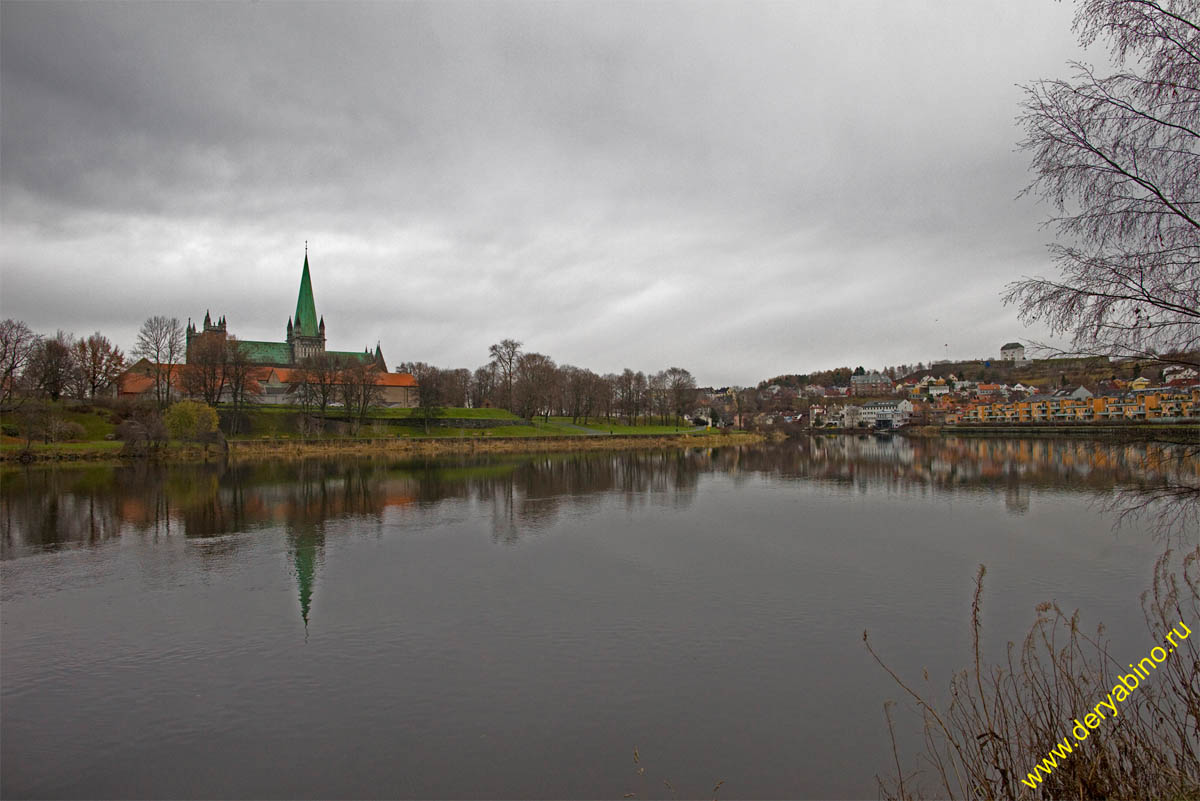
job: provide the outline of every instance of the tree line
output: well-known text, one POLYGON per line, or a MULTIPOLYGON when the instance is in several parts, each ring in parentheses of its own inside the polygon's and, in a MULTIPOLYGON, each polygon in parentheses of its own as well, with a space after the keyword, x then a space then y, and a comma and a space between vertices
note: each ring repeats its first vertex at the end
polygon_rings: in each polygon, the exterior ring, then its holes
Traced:
POLYGON ((592 419, 622 419, 632 424, 658 419, 664 426, 691 414, 696 398, 696 381, 687 369, 673 367, 649 374, 627 368, 620 373, 599 374, 589 369, 570 365, 560 365, 546 354, 523 351, 523 343, 512 339, 505 339, 489 347, 489 361, 472 371, 465 368, 445 369, 422 362, 404 362, 396 370, 413 374, 418 384, 418 410, 431 417, 448 407, 503 407, 525 419, 559 417, 568 417, 575 423, 586 423, 592 419))
POLYGON ((90 399, 105 395, 126 367, 126 356, 110 340, 99 332, 80 338, 60 330, 52 336, 38 335, 23 322, 9 318, 0 322, 0 407, 8 408, 22 398, 39 397, 56 401, 65 397, 90 399))
MULTIPOLYGON (((162 411, 179 392, 214 406, 223 401, 231 405, 234 416, 263 391, 251 372, 256 367, 246 346, 235 337, 200 334, 188 346, 185 329, 177 318, 158 315, 145 319, 129 357, 99 332, 83 339, 59 330, 53 337, 36 335, 24 322, 9 319, 0 324, 0 364, 3 380, 1 404, 10 407, 15 397, 92 399, 112 395, 117 381, 132 363, 144 358, 154 406, 162 411)), ((696 383, 688 369, 673 367, 650 373, 625 368, 621 373, 599 374, 589 369, 556 362, 546 354, 525 351, 521 342, 507 338, 489 347, 489 362, 475 369, 444 369, 422 362, 401 363, 396 371, 411 373, 416 380, 417 409, 430 420, 447 408, 503 407, 524 418, 568 417, 574 422, 621 419, 632 424, 679 421, 691 414, 696 398, 696 383)), ((359 426, 384 401, 377 368, 372 361, 320 353, 298 362, 288 385, 289 400, 323 419, 332 406, 359 426)))

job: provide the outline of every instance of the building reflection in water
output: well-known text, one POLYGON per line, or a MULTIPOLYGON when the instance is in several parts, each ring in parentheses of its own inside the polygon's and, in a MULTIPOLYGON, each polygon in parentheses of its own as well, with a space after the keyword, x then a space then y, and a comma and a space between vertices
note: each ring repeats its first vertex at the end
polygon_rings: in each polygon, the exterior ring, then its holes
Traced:
POLYGON ((869 494, 991 491, 1002 495, 1007 510, 1018 515, 1029 510, 1039 488, 1107 494, 1116 488, 1154 487, 1168 481, 1200 484, 1200 466, 1194 458, 1181 458, 1179 446, 1141 443, 1114 445, 1075 439, 901 438, 840 436, 804 438, 779 445, 638 452, 516 456, 414 463, 377 460, 295 461, 263 464, 166 466, 144 463, 118 467, 6 468, 0 483, 0 559, 12 559, 49 550, 99 546, 123 536, 185 537, 190 553, 215 568, 235 558, 244 532, 282 526, 297 587, 300 612, 306 628, 313 610, 329 521, 354 518, 354 531, 382 532, 385 520, 400 514, 417 521, 434 507, 457 501, 488 520, 495 542, 509 545, 554 525, 565 509, 577 515, 617 497, 628 508, 684 508, 695 500, 702 475, 726 476, 740 483, 762 476, 869 494))
POLYGON ((301 616, 307 633, 314 585, 317 567, 323 558, 324 548, 324 532, 315 526, 303 532, 293 529, 288 532, 289 547, 292 557, 298 590, 301 616))

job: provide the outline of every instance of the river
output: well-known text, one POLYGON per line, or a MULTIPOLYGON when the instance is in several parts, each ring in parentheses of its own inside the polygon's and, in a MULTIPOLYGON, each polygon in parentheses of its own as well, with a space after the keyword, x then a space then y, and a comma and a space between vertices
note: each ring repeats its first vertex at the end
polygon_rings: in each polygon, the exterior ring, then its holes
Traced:
MULTIPOLYGON (((989 654, 1024 635, 1041 600, 1081 609, 1086 625, 1105 622, 1114 653, 1141 654, 1149 642, 1138 601, 1165 542, 1145 519, 1114 526, 1113 490, 1155 483, 1156 449, 1076 440, 824 437, 771 445, 650 452, 520 456, 417 462, 360 459, 233 465, 29 467, 0 474, 0 783, 5 797, 578 798, 671 796, 664 779, 684 798, 705 794, 720 780, 722 797, 876 797, 875 774, 888 772, 891 756, 881 705, 903 694, 864 650, 862 632, 900 675, 919 678, 927 668, 935 689, 968 663, 970 601, 976 567, 986 563, 984 622, 989 654)), ((916 720, 901 711, 899 737, 905 750, 915 745, 916 720)))

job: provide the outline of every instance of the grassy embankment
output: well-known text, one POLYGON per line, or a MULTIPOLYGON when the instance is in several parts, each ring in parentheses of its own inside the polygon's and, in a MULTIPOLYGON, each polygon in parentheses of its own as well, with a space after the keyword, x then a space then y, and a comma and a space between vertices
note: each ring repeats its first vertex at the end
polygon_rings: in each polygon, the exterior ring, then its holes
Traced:
POLYGON ((263 405, 255 408, 249 413, 252 425, 251 433, 229 438, 234 441, 255 440, 266 438, 311 441, 315 439, 333 439, 337 440, 394 438, 419 439, 435 438, 448 439, 515 437, 529 438, 548 437, 570 437, 625 434, 630 435, 672 435, 693 432, 698 429, 689 426, 643 424, 628 425, 589 418, 588 423, 574 422, 568 417, 535 418, 529 422, 504 409, 447 408, 431 421, 426 432, 419 410, 392 408, 376 410, 360 428, 356 436, 336 429, 344 428, 349 421, 335 409, 326 413, 327 424, 325 433, 300 433, 293 424, 300 413, 292 406, 263 405), (460 421, 488 421, 488 427, 456 426, 453 422, 460 421))
MULTIPOLYGON (((412 409, 385 409, 361 427, 357 436, 342 434, 305 435, 277 428, 273 435, 230 438, 230 458, 288 457, 337 453, 392 453, 417 456, 458 453, 530 452, 545 451, 608 450, 741 444, 760 441, 762 436, 743 432, 713 432, 688 426, 628 425, 591 418, 587 423, 564 417, 537 418, 528 422, 505 410, 452 408, 443 410, 437 420, 430 422, 428 433, 419 421, 420 411, 412 409), (486 420, 494 425, 480 428, 452 425, 453 421, 486 420), (413 424, 396 424, 397 419, 413 420, 413 424)), ((265 428, 260 422, 273 416, 280 421, 295 419, 296 409, 288 407, 258 409, 260 433, 265 428)), ((335 413, 328 420, 342 423, 335 413)))
MULTIPOLYGON (((97 406, 82 412, 63 405, 58 412, 62 422, 78 424, 83 430, 82 436, 66 441, 48 443, 38 439, 28 445, 29 450, 36 456, 49 455, 61 455, 66 458, 94 458, 98 456, 113 456, 121 450, 124 444, 112 438, 116 427, 111 418, 111 411, 97 406)), ((25 437, 12 435, 13 430, 20 429, 16 417, 5 413, 0 419, 4 432, 0 439, 0 458, 7 459, 13 458, 27 449, 25 437)))
MULTIPOLYGON (((423 424, 401 424, 392 421, 418 418, 419 412, 409 409, 378 409, 356 435, 344 434, 345 425, 333 411, 328 416, 331 428, 343 428, 343 432, 299 433, 294 425, 300 414, 291 406, 261 406, 249 411, 250 434, 228 437, 231 456, 252 458, 285 455, 392 452, 413 455, 427 455, 460 452, 504 452, 663 447, 736 444, 759 441, 761 436, 739 432, 716 433, 684 426, 610 424, 592 419, 587 424, 570 422, 570 418, 524 421, 504 409, 445 409, 426 434, 423 424), (495 423, 485 428, 444 425, 455 420, 495 423)), ((58 442, 34 442, 27 448, 24 438, 5 435, 0 442, 0 460, 19 460, 28 450, 29 458, 44 460, 107 459, 122 456, 123 443, 112 439, 116 426, 111 411, 100 406, 83 412, 64 405, 56 411, 64 423, 78 423, 84 432, 76 439, 58 442)), ((184 460, 211 458, 218 450, 189 443, 172 442, 154 452, 159 459, 184 460)), ((10 433, 15 422, 6 417, 4 421, 10 433)))
POLYGON ((590 450, 621 450, 690 447, 718 447, 756 443, 764 440, 762 435, 749 432, 733 432, 666 435, 644 434, 620 434, 601 436, 573 435, 468 437, 461 439, 449 437, 407 437, 383 439, 303 440, 295 439, 234 441, 230 443, 230 459, 283 458, 340 455, 392 454, 402 456, 431 456, 457 454, 558 452, 590 450))
MULTIPOLYGON (((348 433, 349 422, 340 409, 332 408, 325 413, 324 432, 299 432, 296 423, 302 416, 315 421, 322 416, 316 412, 304 415, 295 406, 268 404, 253 406, 245 413, 250 425, 247 433, 231 436, 230 440, 245 440, 266 438, 279 439, 333 439, 426 436, 416 409, 384 408, 374 410, 355 436, 348 433)), ((485 421, 496 424, 484 430, 494 431, 505 427, 502 422, 511 420, 515 427, 521 423, 521 419, 504 409, 484 408, 480 409, 450 408, 442 410, 437 419, 431 421, 429 436, 458 436, 456 429, 443 424, 453 420, 485 421)), ((224 415, 230 411, 222 405, 218 410, 224 415)))

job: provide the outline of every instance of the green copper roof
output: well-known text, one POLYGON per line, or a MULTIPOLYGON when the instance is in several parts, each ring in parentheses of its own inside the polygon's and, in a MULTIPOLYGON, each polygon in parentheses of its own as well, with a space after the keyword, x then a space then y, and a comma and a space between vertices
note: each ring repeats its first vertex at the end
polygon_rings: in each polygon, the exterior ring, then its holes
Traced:
POLYGON ((250 361, 256 364, 273 365, 291 365, 291 349, 287 342, 276 342, 241 340, 240 343, 243 347, 250 361))
POLYGON ((310 336, 315 337, 319 335, 317 318, 311 282, 308 259, 306 251, 301 282, 294 320, 294 334, 300 336, 310 336))
POLYGON ((374 358, 371 354, 360 351, 345 352, 343 351, 326 351, 330 356, 339 357, 350 359, 356 359, 362 361, 370 361, 374 358))

